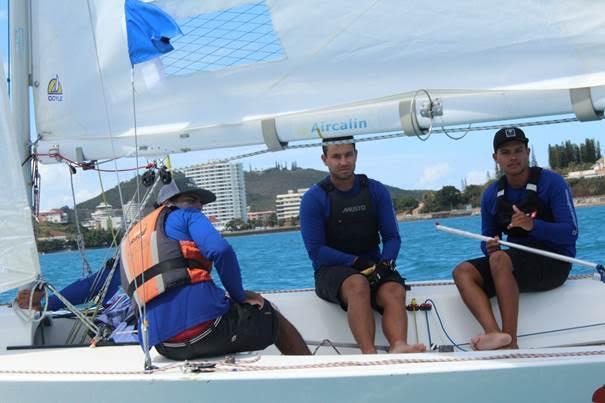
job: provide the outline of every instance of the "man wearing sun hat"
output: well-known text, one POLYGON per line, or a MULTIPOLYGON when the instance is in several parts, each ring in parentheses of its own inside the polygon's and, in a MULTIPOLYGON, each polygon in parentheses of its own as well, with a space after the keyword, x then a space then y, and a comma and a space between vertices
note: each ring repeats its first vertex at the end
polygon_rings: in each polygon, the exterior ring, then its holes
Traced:
POLYGON ((139 307, 145 307, 146 319, 140 326, 147 322, 148 345, 154 346, 159 353, 171 359, 182 360, 221 355, 243 351, 261 350, 274 343, 283 354, 309 354, 308 349, 297 330, 259 294, 243 289, 239 264, 232 248, 201 211, 204 204, 213 202, 216 198, 212 192, 198 187, 189 179, 183 176, 175 176, 160 189, 157 200, 159 207, 133 226, 121 242, 122 286, 139 307), (230 296, 213 282, 211 273, 213 266, 230 296))
POLYGON ((574 257, 576 252, 575 245, 578 234, 577 222, 570 189, 561 175, 546 169, 528 166, 530 151, 525 133, 518 127, 507 127, 498 130, 493 139, 493 159, 498 164, 503 175, 483 192, 481 202, 482 234, 494 238, 480 246, 486 256, 460 263, 452 272, 455 282, 465 303, 484 329, 484 333, 471 339, 470 344, 474 350, 488 350, 504 348, 518 348, 517 335, 519 292, 551 290, 563 284, 569 275, 571 264, 516 249, 502 250, 498 242, 503 233, 507 234, 507 241, 568 256, 574 257), (496 295, 502 319, 502 328, 497 324, 488 299, 496 295))

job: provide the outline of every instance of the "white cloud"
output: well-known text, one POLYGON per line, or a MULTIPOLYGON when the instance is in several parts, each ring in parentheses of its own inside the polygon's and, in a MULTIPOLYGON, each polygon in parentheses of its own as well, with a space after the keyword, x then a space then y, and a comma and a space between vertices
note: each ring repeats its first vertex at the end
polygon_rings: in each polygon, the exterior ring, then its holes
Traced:
POLYGON ((425 168, 419 182, 420 185, 429 185, 434 183, 443 178, 447 175, 450 170, 449 164, 447 162, 443 162, 438 164, 425 168))
POLYGON ((485 171, 471 171, 466 174, 466 178, 467 184, 471 185, 472 184, 480 185, 484 184, 487 180, 487 172, 485 171))

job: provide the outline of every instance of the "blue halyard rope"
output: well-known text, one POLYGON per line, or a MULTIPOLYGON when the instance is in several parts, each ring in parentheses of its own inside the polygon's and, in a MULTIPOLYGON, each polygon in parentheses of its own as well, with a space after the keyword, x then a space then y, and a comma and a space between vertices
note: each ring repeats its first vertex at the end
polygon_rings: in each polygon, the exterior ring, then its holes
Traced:
MULTIPOLYGON (((561 332, 565 331, 576 330, 600 326, 605 326, 605 322, 596 323, 587 325, 583 325, 556 329, 536 332, 523 334, 516 336, 519 338, 540 335, 561 332)), ((454 341, 450 336, 446 330, 439 313, 435 302, 429 298, 425 300, 425 303, 430 302, 433 306, 438 320, 442 330, 445 335, 452 345, 462 351, 468 351, 461 347, 462 346, 470 345, 468 343, 463 343, 459 344, 454 341)), ((429 327, 428 316, 428 312, 424 311, 427 315, 427 327, 429 338, 429 343, 431 343, 430 331, 429 327)), ((603 267, 602 265, 599 266, 603 267)))

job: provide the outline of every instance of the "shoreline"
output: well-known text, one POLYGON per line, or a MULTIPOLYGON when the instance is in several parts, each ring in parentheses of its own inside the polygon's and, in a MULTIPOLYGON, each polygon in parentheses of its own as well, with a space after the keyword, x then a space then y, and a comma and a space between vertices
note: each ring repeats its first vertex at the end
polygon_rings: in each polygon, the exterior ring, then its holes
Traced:
MULTIPOLYGON (((420 214, 415 214, 399 213, 395 216, 398 222, 403 222, 427 220, 478 215, 480 215, 480 208, 474 208, 467 210, 451 210, 420 214)), ((254 229, 230 232, 221 232, 221 236, 228 237, 243 236, 250 235, 272 233, 300 231, 300 226, 285 226, 283 227, 274 227, 259 229, 254 229)), ((578 197, 573 199, 575 208, 581 208, 605 205, 605 195, 599 196, 578 197)), ((56 252, 69 251, 69 249, 54 250, 56 251, 43 252, 42 254, 54 253, 56 252)))
MULTIPOLYGON (((463 217, 467 216, 480 215, 480 208, 476 207, 469 210, 451 210, 420 214, 414 214, 398 213, 396 216, 398 222, 403 222, 427 220, 446 218, 463 217)), ((232 232, 222 232, 221 234, 225 237, 241 236, 266 233, 287 232, 300 230, 300 226, 289 226, 287 227, 275 227, 263 229, 255 229, 232 232)), ((590 196, 588 197, 579 197, 573 199, 575 208, 581 208, 605 205, 605 196, 590 196)))

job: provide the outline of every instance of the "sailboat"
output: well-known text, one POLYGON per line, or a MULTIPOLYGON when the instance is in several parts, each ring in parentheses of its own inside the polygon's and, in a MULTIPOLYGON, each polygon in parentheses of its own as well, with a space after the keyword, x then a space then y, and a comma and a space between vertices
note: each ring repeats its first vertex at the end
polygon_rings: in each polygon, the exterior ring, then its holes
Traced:
MULTIPOLYGON (((197 150, 258 145, 272 151, 318 143, 321 139, 349 135, 366 140, 392 136, 424 138, 432 133, 449 134, 523 118, 527 124, 602 119, 605 106, 605 3, 555 0, 546 5, 540 0, 429 2, 393 0, 323 1, 160 0, 148 2, 179 21, 183 34, 172 41, 176 51, 133 65, 128 33, 129 16, 124 0, 23 0, 11 3, 11 99, 4 82, 0 83, 0 142, 6 174, 0 202, 0 293, 35 281, 41 276, 33 230, 28 184, 30 177, 22 162, 33 154, 42 162, 72 161, 81 164, 118 158, 148 157, 197 150), (34 103, 38 138, 31 147, 28 128, 30 90, 34 103), (214 41, 197 42, 211 32, 214 41), (260 61, 251 56, 264 46, 260 61)), ((450 281, 414 282, 407 297, 420 303, 409 311, 409 340, 437 346, 437 350, 421 354, 367 356, 359 354, 341 309, 318 299, 312 290, 286 291, 264 294, 295 324, 316 355, 305 357, 280 356, 275 349, 201 361, 173 362, 151 351, 152 366, 144 367, 145 354, 139 346, 84 347, 64 345, 67 319, 0 306, 0 400, 10 402, 93 402, 238 401, 289 402, 494 401, 589 401, 605 382, 605 285, 598 276, 573 277, 556 291, 521 295, 518 350, 470 351, 459 343, 481 332, 450 281)), ((379 326, 376 332, 377 345, 387 344, 379 326)), ((167 41, 151 35, 160 47, 167 41)))

